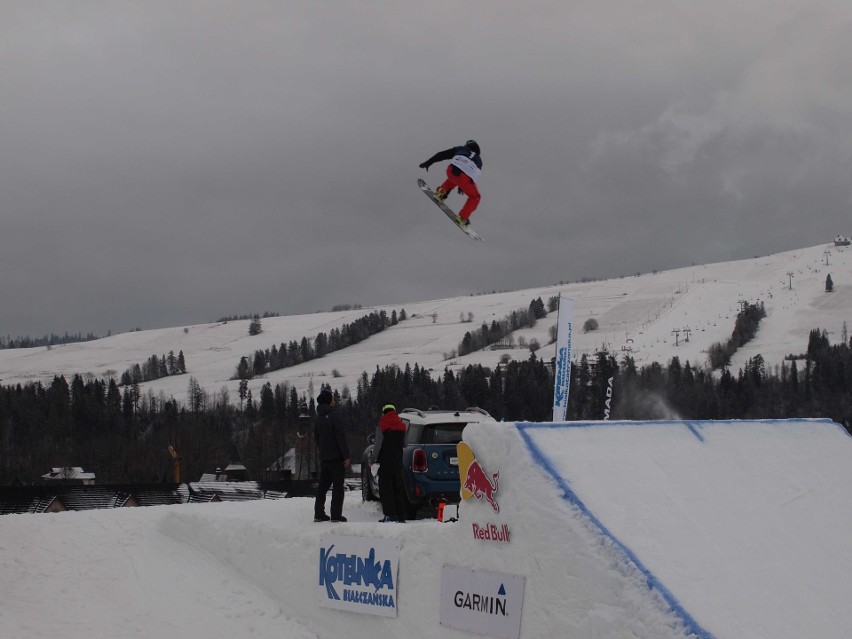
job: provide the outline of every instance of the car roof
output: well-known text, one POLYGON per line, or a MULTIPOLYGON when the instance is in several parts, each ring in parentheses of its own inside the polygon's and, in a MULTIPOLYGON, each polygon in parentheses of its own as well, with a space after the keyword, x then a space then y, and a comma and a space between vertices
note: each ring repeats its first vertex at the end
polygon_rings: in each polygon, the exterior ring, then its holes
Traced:
POLYGON ((401 411, 400 416, 410 420, 425 424, 434 423, 461 422, 465 423, 489 421, 496 421, 491 415, 482 409, 475 407, 471 407, 463 410, 428 410, 424 411, 414 408, 406 408, 401 411))

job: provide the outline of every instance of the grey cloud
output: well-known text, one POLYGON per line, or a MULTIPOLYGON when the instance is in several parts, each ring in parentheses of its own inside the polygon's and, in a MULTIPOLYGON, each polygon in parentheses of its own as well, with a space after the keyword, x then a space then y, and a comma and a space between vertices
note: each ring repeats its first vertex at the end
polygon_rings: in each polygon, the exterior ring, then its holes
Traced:
POLYGON ((200 322, 251 311, 309 312, 339 303, 394 303, 730 259, 823 242, 848 229, 850 140, 849 35, 852 13, 843 3, 776 1, 696 3, 463 3, 439 1, 422 6, 296 2, 5 3, 0 9, 0 75, 4 99, 0 120, 0 334, 116 330, 200 322), (482 204, 473 221, 488 242, 476 246, 451 227, 415 188, 416 176, 436 184, 442 169, 417 170, 422 159, 472 136, 483 146, 482 204))

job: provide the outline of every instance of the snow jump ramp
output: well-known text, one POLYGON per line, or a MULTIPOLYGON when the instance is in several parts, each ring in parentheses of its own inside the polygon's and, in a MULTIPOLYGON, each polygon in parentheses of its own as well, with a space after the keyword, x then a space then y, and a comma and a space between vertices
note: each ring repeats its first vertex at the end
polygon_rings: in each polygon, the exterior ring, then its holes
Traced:
POLYGON ((852 636, 852 612, 847 602, 852 592, 852 547, 848 539, 852 516, 848 487, 852 484, 852 440, 838 424, 827 420, 787 420, 781 421, 520 423, 497 437, 491 424, 469 428, 464 435, 489 473, 499 470, 499 514, 479 500, 462 503, 460 531, 479 518, 509 526, 511 539, 488 556, 488 568, 527 576, 521 636, 608 637, 696 637, 738 639, 852 636), (541 619, 553 619, 552 626, 538 625, 541 619))
POLYGON ((159 527, 165 534, 215 557, 280 604, 283 616, 307 629, 305 635, 402 638, 471 637, 476 628, 462 628, 454 614, 505 613, 506 625, 496 631, 478 627, 479 634, 494 637, 597 639, 814 639, 852 636, 852 547, 848 536, 852 526, 852 440, 840 426, 828 420, 786 421, 502 423, 476 423, 466 427, 459 461, 465 480, 456 523, 418 521, 403 525, 376 523, 380 511, 374 501, 360 505, 350 493, 344 507, 350 522, 343 524, 305 524, 313 509, 312 499, 290 500, 299 520, 282 517, 284 504, 247 504, 238 511, 212 509, 172 510, 159 527), (373 539, 377 548, 388 542, 399 548, 395 615, 384 617, 326 608, 317 602, 317 566, 322 583, 322 539, 328 534, 373 539), (488 588, 478 590, 453 583, 460 573, 497 578, 488 588), (514 619, 501 607, 505 590, 519 587, 522 598, 514 619))

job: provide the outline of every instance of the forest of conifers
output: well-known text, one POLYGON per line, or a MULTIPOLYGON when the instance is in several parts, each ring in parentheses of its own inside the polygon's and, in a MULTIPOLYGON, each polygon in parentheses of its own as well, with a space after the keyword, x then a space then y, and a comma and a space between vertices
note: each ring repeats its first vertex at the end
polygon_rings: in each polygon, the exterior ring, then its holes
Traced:
MULTIPOLYGON (((227 464, 234 443, 252 478, 261 479, 263 471, 291 447, 304 441, 315 406, 312 399, 289 385, 265 383, 256 399, 249 396, 235 404, 224 392, 210 397, 190 375, 188 405, 121 387, 114 380, 75 378, 56 377, 50 384, 0 386, 0 484, 34 482, 53 467, 82 466, 102 483, 171 481, 171 460, 166 447, 174 444, 183 458, 184 477, 190 481, 227 464)), ((572 369, 568 419, 733 419, 811 417, 830 417, 849 429, 852 412, 852 351, 847 343, 831 345, 824 331, 815 328, 803 342, 801 354, 770 366, 758 354, 738 370, 713 371, 704 363, 682 362, 678 359, 637 367, 629 356, 618 360, 606 352, 591 360, 584 356, 572 369)), ((456 373, 448 369, 438 378, 416 364, 363 372, 355 389, 331 387, 350 423, 349 444, 356 464, 377 420, 380 407, 389 402, 402 407, 459 409, 470 406, 481 406, 499 420, 547 421, 551 419, 553 382, 550 364, 532 353, 526 361, 510 361, 492 370, 472 365, 456 373)))

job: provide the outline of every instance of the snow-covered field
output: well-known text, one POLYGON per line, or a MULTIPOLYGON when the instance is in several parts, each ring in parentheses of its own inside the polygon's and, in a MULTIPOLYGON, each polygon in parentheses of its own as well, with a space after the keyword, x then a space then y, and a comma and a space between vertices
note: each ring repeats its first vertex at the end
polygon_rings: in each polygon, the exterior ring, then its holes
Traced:
POLYGON ((839 426, 823 419, 773 422, 604 422, 557 424, 481 424, 467 428, 464 436, 487 475, 499 472, 497 513, 486 501, 461 503, 458 522, 417 521, 404 524, 379 524, 379 507, 349 492, 344 507, 349 523, 312 523, 312 499, 188 505, 0 517, 0 637, 87 639, 94 637, 202 637, 212 639, 255 636, 282 639, 342 637, 457 638, 476 636, 443 623, 440 605, 444 565, 524 578, 520 637, 673 639, 691 635, 711 639, 825 639, 852 636, 852 548, 847 539, 852 522, 852 506, 844 490, 852 481, 852 441, 839 426), (327 533, 398 544, 397 615, 388 618, 321 607, 318 581, 322 536, 327 533), (509 542, 474 538, 474 524, 509 529, 509 542))
MULTIPOLYGON (((440 622, 441 577, 444 565, 524 576, 525 590, 520 637, 673 639, 689 632, 706 638, 786 639, 852 637, 852 548, 844 536, 852 527, 852 509, 843 489, 852 483, 852 442, 839 427, 824 420, 768 423, 604 423, 543 428, 536 425, 493 424, 468 428, 465 435, 486 472, 499 472, 498 514, 486 503, 462 503, 457 523, 378 524, 379 506, 349 492, 344 510, 348 524, 313 524, 311 499, 189 505, 0 517, 0 636, 5 637, 262 637, 471 637, 440 622), (318 604, 317 574, 323 533, 395 541, 400 547, 396 618, 333 611, 318 604), (474 539, 472 525, 509 526, 510 543, 474 539)), ((678 357, 703 366, 708 345, 729 338, 740 302, 764 302, 768 313, 755 340, 735 355, 734 368, 759 352, 772 367, 787 354, 805 351, 809 329, 824 328, 835 343, 852 312, 852 262, 848 248, 818 246, 771 256, 597 282, 387 306, 386 311, 405 309, 409 319, 353 347, 250 383, 256 397, 261 384, 288 382, 303 392, 324 382, 354 390, 360 373, 391 364, 418 363, 436 372, 478 362, 493 367, 506 352, 516 359, 529 357, 528 349, 481 351, 462 358, 448 357, 468 330, 561 292, 575 299, 576 352, 629 352, 639 364, 678 357), (600 328, 584 335, 579 329, 592 316, 600 328), (823 289, 829 272, 836 286, 832 294, 823 289)), ((262 335, 249 337, 247 321, 133 332, 83 344, 0 352, 0 384, 48 381, 56 374, 115 375, 153 355, 183 350, 190 374, 210 393, 238 391, 231 378, 241 355, 337 328, 375 309, 264 319, 262 335)), ((540 340, 542 357, 552 357, 548 331, 557 319, 553 314, 513 337, 540 340)), ((187 375, 145 384, 152 393, 185 398, 187 375)))
MULTIPOLYGON (((50 381, 56 373, 118 377, 133 364, 142 364, 153 355, 184 352, 188 371, 211 396, 225 388, 235 403, 239 384, 232 380, 241 355, 251 358, 255 352, 338 328, 376 310, 406 310, 407 320, 359 344, 316 360, 251 380, 249 387, 256 399, 263 384, 287 382, 303 393, 325 382, 342 391, 346 387, 353 391, 363 370, 371 374, 377 366, 418 364, 440 374, 446 366, 454 369, 475 363, 494 367, 505 353, 518 360, 530 356, 527 348, 479 351, 463 357, 451 357, 467 331, 502 318, 540 297, 546 305, 549 298, 561 293, 575 299, 575 356, 606 348, 617 354, 630 353, 639 365, 655 361, 666 363, 675 355, 697 367, 706 364, 708 345, 729 339, 741 302, 764 302, 768 315, 761 323, 757 338, 735 354, 734 370, 756 354, 762 354, 769 367, 780 364, 786 354, 804 352, 811 328, 827 329, 831 342, 839 342, 844 321, 852 320, 852 248, 828 244, 741 261, 698 266, 597 282, 557 285, 518 291, 427 301, 405 301, 384 307, 263 319, 263 334, 248 336, 248 321, 193 325, 120 334, 92 342, 34 349, 0 350, 0 383, 7 385, 35 380, 50 381), (581 329, 587 318, 597 319, 599 330, 583 334, 581 329), (826 275, 832 274, 834 293, 825 292, 826 275)), ((556 324, 555 312, 531 327, 514 333, 515 344, 536 339, 543 346, 538 356, 551 358, 550 328, 556 324)), ((145 384, 142 392, 185 400, 189 377, 175 376, 145 384)))

